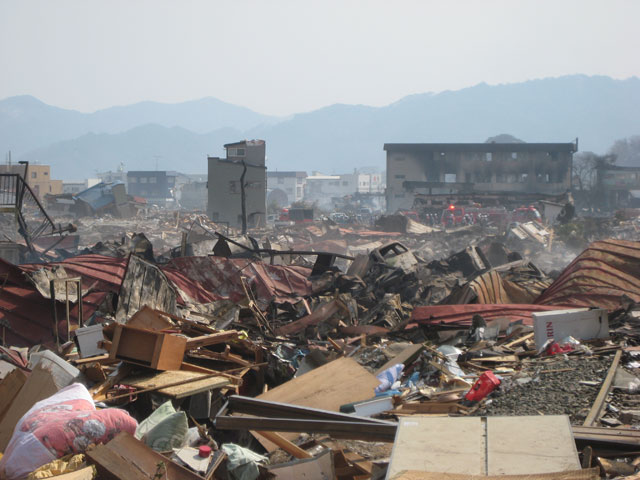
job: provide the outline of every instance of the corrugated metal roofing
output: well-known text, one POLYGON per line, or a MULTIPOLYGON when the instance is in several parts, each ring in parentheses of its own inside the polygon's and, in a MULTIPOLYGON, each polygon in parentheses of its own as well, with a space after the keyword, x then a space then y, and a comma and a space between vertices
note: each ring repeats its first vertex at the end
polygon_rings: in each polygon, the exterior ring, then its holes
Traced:
MULTIPOLYGON (((0 275, 7 275, 7 280, 0 292, 0 318, 6 319, 12 327, 6 333, 7 342, 12 345, 21 346, 31 346, 36 344, 53 345, 53 324, 51 300, 43 297, 32 284, 27 275, 42 268, 50 269, 61 265, 70 276, 81 276, 83 280, 83 290, 91 290, 83 298, 83 316, 87 320, 105 299, 108 293, 117 293, 125 273, 127 258, 115 258, 92 254, 75 257, 63 261, 44 264, 29 264, 17 266, 0 259, 0 275)), ((61 333, 67 331, 65 306, 58 302, 58 328, 61 333)), ((71 324, 77 323, 78 308, 75 304, 70 312, 71 324)))
POLYGON ((624 294, 635 302, 640 302, 640 242, 610 239, 591 243, 589 247, 571 262, 551 285, 534 303, 541 305, 558 305, 568 307, 593 307, 604 308, 610 311, 619 308, 621 299, 624 294))
POLYGON ((30 264, 20 265, 18 268, 26 272, 32 272, 42 268, 50 269, 61 265, 70 276, 81 276, 83 279, 83 288, 92 288, 92 290, 97 290, 117 293, 119 289, 125 274, 128 258, 117 258, 95 254, 88 254, 69 258, 60 262, 52 262, 45 264, 30 264))
POLYGON ((493 319, 506 318, 512 321, 522 320, 525 325, 532 325, 533 322, 531 314, 535 312, 556 310, 560 307, 538 305, 522 304, 468 304, 466 305, 450 305, 420 306, 413 309, 411 318, 412 322, 407 327, 415 326, 415 324, 436 326, 437 325, 460 326, 466 327, 471 325, 473 315, 478 314, 488 321, 493 319))
POLYGON ((271 265, 250 259, 232 259, 221 257, 210 256, 206 257, 180 257, 172 260, 161 269, 177 289, 184 302, 208 303, 214 301, 225 299, 233 301, 241 301, 246 298, 240 277, 245 277, 247 285, 256 296, 260 308, 266 308, 271 301, 279 303, 300 301, 301 297, 311 294, 311 283, 307 280, 311 270, 304 267, 271 265))

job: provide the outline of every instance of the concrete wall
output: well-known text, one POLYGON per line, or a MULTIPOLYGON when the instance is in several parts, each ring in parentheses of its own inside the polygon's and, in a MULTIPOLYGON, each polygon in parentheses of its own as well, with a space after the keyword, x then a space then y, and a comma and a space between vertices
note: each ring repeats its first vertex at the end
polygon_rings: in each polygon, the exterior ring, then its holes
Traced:
POLYGON ((235 161, 244 159, 246 161, 255 165, 265 165, 266 153, 266 143, 261 140, 250 140, 248 141, 231 145, 227 149, 227 159, 235 161), (237 156, 232 153, 239 148, 245 150, 245 156, 237 156))
MULTIPOLYGON (((215 157, 208 157, 208 199, 207 214, 215 222, 226 222, 232 227, 241 227, 241 196, 240 179, 243 169, 242 164, 215 157)), ((266 168, 262 166, 248 166, 244 182, 249 184, 246 188, 246 207, 249 227, 257 224, 264 225, 266 217, 266 168)))
POLYGON ((446 183, 467 184, 472 191, 489 192, 515 192, 549 194, 560 194, 569 190, 571 186, 572 152, 525 151, 513 152, 455 152, 457 151, 411 153, 387 151, 387 211, 394 212, 400 209, 412 209, 414 193, 453 193, 459 190, 459 185, 448 187, 446 183), (430 192, 425 188, 417 188, 411 191, 403 186, 405 181, 426 182, 441 182, 445 184, 438 188, 433 188, 430 192))

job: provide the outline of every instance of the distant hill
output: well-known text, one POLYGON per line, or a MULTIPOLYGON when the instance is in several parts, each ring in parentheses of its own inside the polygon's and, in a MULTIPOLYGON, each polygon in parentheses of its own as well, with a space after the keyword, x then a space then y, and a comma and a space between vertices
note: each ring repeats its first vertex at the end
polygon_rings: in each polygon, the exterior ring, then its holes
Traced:
POLYGON ((173 170, 189 173, 207 173, 207 156, 224 156, 223 144, 241 137, 240 131, 230 128, 224 128, 205 134, 198 134, 180 127, 169 128, 152 124, 134 128, 125 132, 116 134, 98 134, 90 133, 73 140, 62 141, 47 147, 35 150, 21 156, 21 160, 52 164, 52 178, 90 178, 100 171, 116 170, 121 161, 130 170, 156 170, 156 164, 159 170, 173 170))
POLYGON ((48 105, 31 96, 19 96, 0 100, 0 152, 11 150, 17 156, 40 147, 45 147, 59 141, 76 139, 90 133, 101 134, 105 133, 116 134, 147 124, 155 124, 166 127, 181 127, 197 133, 205 133, 224 128, 231 128, 245 130, 261 124, 268 124, 279 120, 275 117, 265 116, 245 108, 226 103, 214 98, 207 98, 175 104, 167 104, 155 102, 142 102, 126 106, 117 106, 90 113, 83 113, 72 110, 67 110, 48 105))
POLYGON ((285 170, 319 170, 329 173, 346 172, 358 167, 374 165, 384 167, 383 143, 416 142, 482 142, 491 137, 505 133, 528 142, 569 142, 579 137, 579 149, 603 153, 618 139, 640 133, 640 79, 616 80, 601 76, 572 75, 563 77, 492 86, 482 84, 456 91, 411 95, 385 107, 340 104, 279 120, 242 109, 224 119, 211 114, 209 129, 204 113, 196 120, 186 112, 210 112, 205 105, 218 105, 217 100, 205 99, 170 106, 144 103, 86 114, 50 107, 30 97, 16 97, 0 102, 0 149, 7 150, 11 142, 21 143, 24 153, 29 144, 31 151, 13 157, 53 164, 55 178, 77 178, 99 169, 113 169, 123 160, 127 169, 152 168, 156 154, 160 169, 182 170, 188 173, 206 172, 206 154, 222 154, 222 144, 245 138, 260 138, 267 141, 267 168, 285 170), (73 138, 73 122, 92 125, 93 134, 82 133, 73 138), (13 103, 28 104, 19 115, 12 115, 13 103), (158 125, 131 128, 138 120, 141 125, 153 123, 158 125), (39 141, 24 143, 31 135, 39 141), (88 116, 91 120, 76 120, 88 116))

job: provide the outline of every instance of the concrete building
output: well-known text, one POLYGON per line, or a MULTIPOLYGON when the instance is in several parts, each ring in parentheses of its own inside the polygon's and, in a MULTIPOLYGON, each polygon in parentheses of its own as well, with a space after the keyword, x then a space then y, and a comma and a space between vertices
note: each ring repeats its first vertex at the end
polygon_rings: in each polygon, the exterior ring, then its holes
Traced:
POLYGON ((307 176, 304 197, 305 202, 313 203, 324 209, 332 209, 336 200, 340 199, 351 193, 352 185, 348 179, 343 180, 340 175, 324 175, 318 172, 313 172, 312 176, 307 176))
POLYGON ((380 173, 362 173, 355 169, 354 172, 349 174, 331 175, 324 175, 316 172, 306 178, 306 185, 304 199, 311 203, 315 203, 322 208, 329 209, 333 208, 337 205, 341 204, 344 197, 357 195, 364 196, 370 195, 374 197, 384 193, 384 176, 380 173))
POLYGON ((146 199, 148 203, 163 206, 172 206, 174 203, 176 180, 179 174, 173 171, 129 171, 127 174, 127 191, 129 195, 141 197, 146 199))
POLYGON ((225 222, 234 227, 240 227, 242 223, 241 190, 240 178, 246 165, 246 172, 244 180, 245 190, 245 201, 248 226, 264 225, 266 220, 266 187, 267 181, 265 159, 266 146, 264 140, 246 140, 224 145, 226 152, 226 158, 208 157, 208 199, 207 214, 215 222, 225 222))
POLYGON ((357 193, 364 194, 375 194, 384 192, 384 179, 381 173, 363 173, 357 170, 356 170, 351 174, 342 174, 340 177, 342 182, 346 181, 348 184, 349 194, 357 193))
MULTIPOLYGON (((63 193, 63 184, 62 180, 51 180, 51 167, 48 165, 41 165, 29 164, 26 181, 33 191, 36 196, 42 201, 46 194, 57 195, 63 193)), ((18 174, 24 177, 25 169, 25 165, 21 164, 2 164, 0 167, 0 173, 18 174)))
POLYGON ((429 195, 480 192, 501 193, 532 193, 546 195, 557 195, 570 191, 573 153, 577 150, 577 143, 472 143, 416 144, 385 144, 384 149, 387 153, 387 180, 386 195, 388 212, 412 209, 415 194, 429 195))
POLYGON ((304 196, 304 190, 306 183, 307 173, 302 171, 267 171, 267 205, 276 205, 279 207, 288 207, 293 203, 303 200, 304 196))
POLYGON ((187 210, 206 211, 208 199, 207 194, 208 194, 207 183, 206 181, 193 181, 182 185, 178 192, 178 200, 181 208, 187 210))
POLYGON ((612 209, 630 207, 635 208, 640 207, 640 167, 626 167, 620 166, 609 165, 596 168, 596 185, 595 194, 599 203, 608 208, 612 209))

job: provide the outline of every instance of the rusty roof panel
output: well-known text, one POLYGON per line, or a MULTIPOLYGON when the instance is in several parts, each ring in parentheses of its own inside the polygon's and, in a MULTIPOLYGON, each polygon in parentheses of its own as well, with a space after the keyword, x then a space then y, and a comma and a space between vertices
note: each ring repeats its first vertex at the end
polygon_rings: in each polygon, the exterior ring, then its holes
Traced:
POLYGON ((87 288, 91 287, 92 290, 113 292, 117 293, 124 277, 128 260, 127 258, 118 258, 95 254, 87 254, 66 259, 60 262, 52 262, 44 264, 29 264, 21 265, 17 267, 26 272, 33 272, 42 268, 53 268, 61 265, 70 276, 81 276, 83 279, 83 288, 87 288))
POLYGON ((525 325, 533 325, 531 313, 559 309, 558 307, 526 304, 468 304, 466 305, 452 305, 418 306, 413 309, 411 318, 412 322, 406 327, 415 326, 415 324, 438 326, 436 325, 461 326, 465 327, 470 326, 473 315, 478 314, 488 321, 493 319, 506 318, 512 321, 522 320, 525 325))
POLYGON ((541 305, 556 305, 566 307, 594 307, 603 308, 612 311, 620 307, 622 296, 625 295, 635 302, 640 302, 640 242, 610 239, 592 243, 589 247, 571 262, 552 284, 534 303, 541 305))
POLYGON ((303 297, 311 294, 311 283, 307 280, 311 270, 304 267, 271 265, 250 259, 232 259, 221 257, 210 256, 206 257, 182 257, 171 260, 162 270, 177 289, 184 302, 208 303, 214 301, 226 299, 236 302, 246 298, 240 277, 246 277, 246 284, 255 295, 261 309, 265 309, 272 300, 278 303, 296 302, 303 297))

